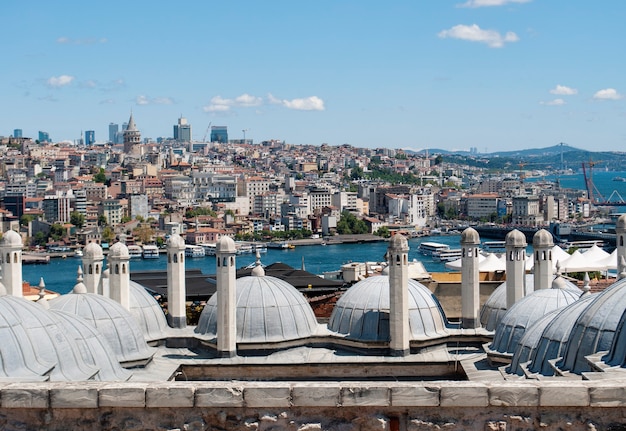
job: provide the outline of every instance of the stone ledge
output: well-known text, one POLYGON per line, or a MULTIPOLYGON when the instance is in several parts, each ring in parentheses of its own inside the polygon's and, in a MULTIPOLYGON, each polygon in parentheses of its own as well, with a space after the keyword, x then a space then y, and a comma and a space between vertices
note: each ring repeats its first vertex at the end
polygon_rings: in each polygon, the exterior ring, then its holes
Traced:
POLYGON ((168 382, 165 384, 151 384, 146 387, 146 407, 194 407, 194 395, 195 385, 184 382, 168 382))
POLYGON ((442 382, 437 384, 440 386, 440 407, 487 407, 489 404, 489 398, 487 386, 483 384, 472 382, 462 382, 442 382))
POLYGON ((562 382, 544 382, 539 385, 539 405, 553 407, 584 407, 590 405, 589 391, 588 387, 580 382, 560 383, 562 382))
POLYGON ((52 383, 49 392, 51 408, 98 408, 98 394, 100 385, 89 382, 79 383, 52 383))
POLYGON ((146 388, 147 384, 142 385, 135 383, 128 384, 118 383, 112 383, 104 386, 99 389, 99 407, 118 407, 141 408, 146 407, 146 388))
POLYGON ((242 386, 227 385, 201 384, 196 386, 195 391, 195 407, 244 407, 244 401, 243 396, 244 390, 242 386))
POLYGON ((330 383, 326 385, 322 384, 316 384, 296 383, 291 388, 293 406, 312 407, 336 407, 340 405, 341 392, 341 388, 339 384, 334 384, 330 383))
POLYGON ((589 398, 591 407, 626 407, 626 388, 619 384, 611 384, 607 382, 607 383, 596 385, 589 387, 589 398))
POLYGON ((352 406, 388 406, 391 404, 390 393, 390 388, 385 386, 377 386, 353 385, 353 386, 341 388, 341 405, 349 407, 352 406))
POLYGON ((516 384, 490 386, 488 388, 489 400, 489 405, 494 406, 522 406, 527 407, 539 405, 539 390, 537 386, 524 383, 516 384))
POLYGON ((49 390, 48 386, 38 383, 15 383, 1 387, 0 392, 1 404, 3 408, 49 408, 49 390))
POLYGON ((422 386, 408 385, 406 386, 391 386, 391 405, 399 407, 409 407, 414 406, 418 407, 425 406, 439 406, 440 400, 439 388, 435 385, 422 386))
POLYGON ((257 382, 252 386, 244 386, 243 393, 244 402, 246 407, 291 407, 291 388, 289 383, 282 384, 273 382, 269 382, 265 384, 259 384, 257 382))

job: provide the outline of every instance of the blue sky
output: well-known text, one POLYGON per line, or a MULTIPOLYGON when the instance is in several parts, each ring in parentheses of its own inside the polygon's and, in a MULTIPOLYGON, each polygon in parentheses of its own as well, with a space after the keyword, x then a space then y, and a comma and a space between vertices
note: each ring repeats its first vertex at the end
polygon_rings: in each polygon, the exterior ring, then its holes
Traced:
POLYGON ((360 147, 469 149, 476 146, 480 152, 551 146, 561 142, 588 150, 626 150, 626 55, 626 1, 520 0, 292 1, 116 1, 5 1, 0 2, 2 69, 0 84, 0 135, 10 136, 17 127, 36 139, 38 130, 48 131, 53 141, 79 139, 81 130, 96 130, 96 140, 107 140, 109 122, 124 123, 132 112, 143 137, 172 137, 172 128, 181 114, 192 124, 194 139, 201 140, 209 125, 227 125, 230 138, 250 138, 255 140, 278 139, 294 144, 349 144, 360 147))

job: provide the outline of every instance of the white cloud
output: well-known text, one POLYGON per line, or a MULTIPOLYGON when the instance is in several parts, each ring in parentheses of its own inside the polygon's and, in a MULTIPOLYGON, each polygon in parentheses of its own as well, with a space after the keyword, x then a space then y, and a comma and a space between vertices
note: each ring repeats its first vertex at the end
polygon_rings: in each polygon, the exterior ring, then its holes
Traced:
POLYGON ((493 48, 498 48, 503 47, 505 43, 512 42, 517 42, 519 39, 517 35, 513 32, 508 32, 504 35, 501 35, 498 31, 492 30, 483 30, 478 25, 474 24, 470 26, 466 25, 457 25, 447 30, 444 30, 437 34, 439 38, 450 38, 470 41, 484 43, 493 48))
POLYGON ((316 96, 312 96, 305 98, 298 98, 290 100, 280 99, 275 97, 271 94, 268 94, 269 103, 274 104, 281 105, 289 109, 300 110, 306 110, 313 111, 311 110, 321 111, 325 110, 325 106, 323 100, 316 96))
POLYGON ((252 107, 259 106, 263 103, 263 99, 260 97, 252 96, 246 93, 236 97, 234 101, 236 106, 248 107, 252 107))
POLYGON ((476 8, 480 7, 503 6, 508 4, 512 4, 516 3, 520 4, 524 3, 528 3, 533 0, 469 0, 464 3, 456 6, 461 7, 476 8))
POLYGON ((144 95, 140 95, 136 97, 135 102, 138 105, 170 105, 174 103, 174 99, 167 97, 158 97, 152 98, 144 95))
POLYGON ((623 98, 623 95, 619 94, 616 89, 610 88, 606 88, 608 89, 603 89, 598 91, 594 94, 593 98, 599 100, 618 100, 623 98))
POLYGON ((94 38, 74 39, 62 36, 57 38, 56 42, 60 44, 83 45, 89 45, 101 43, 106 43, 108 39, 104 38, 94 38))
POLYGON ((69 85, 70 84, 74 81, 75 77, 68 75, 59 75, 61 76, 53 77, 55 76, 51 77, 47 80, 47 85, 51 87, 58 88, 69 85))
POLYGON ((206 112, 224 112, 229 110, 234 107, 255 107, 263 104, 263 100, 261 97, 253 96, 245 93, 233 99, 229 99, 218 96, 211 98, 210 104, 202 108, 206 112))
POLYGON ((559 98, 553 100, 545 102, 540 102, 541 105, 550 106, 558 106, 565 105, 566 103, 563 99, 559 98))
POLYGON ((549 91, 551 94, 558 95, 576 95, 578 92, 578 90, 570 87, 560 85, 555 85, 557 86, 549 91))

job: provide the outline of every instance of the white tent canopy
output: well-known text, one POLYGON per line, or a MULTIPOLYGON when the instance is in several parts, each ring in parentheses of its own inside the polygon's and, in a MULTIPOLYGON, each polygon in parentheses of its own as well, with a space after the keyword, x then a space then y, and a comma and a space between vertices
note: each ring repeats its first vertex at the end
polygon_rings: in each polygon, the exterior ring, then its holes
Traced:
POLYGON ((602 271, 606 270, 606 265, 604 265, 598 261, 591 260, 582 253, 581 254, 577 249, 569 258, 562 262, 560 262, 561 269, 563 273, 579 272, 598 271, 602 271))
MULTIPOLYGON (((506 264, 504 260, 500 258, 494 253, 490 253, 486 255, 479 254, 478 263, 479 271, 484 272, 504 271, 506 268, 506 264)), ((462 259, 458 259, 451 262, 446 263, 445 267, 452 270, 460 271, 462 267, 462 259)))

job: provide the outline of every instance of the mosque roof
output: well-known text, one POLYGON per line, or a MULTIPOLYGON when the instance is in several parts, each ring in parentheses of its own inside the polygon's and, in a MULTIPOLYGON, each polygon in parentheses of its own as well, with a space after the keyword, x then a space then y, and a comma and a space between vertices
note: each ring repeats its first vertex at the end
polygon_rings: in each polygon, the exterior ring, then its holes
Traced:
POLYGON ((607 365, 614 366, 626 367, 626 309, 625 309, 618 323, 614 337, 608 354, 604 355, 602 359, 607 365))
POLYGON ((94 242, 89 242, 85 247, 83 251, 83 259, 104 259, 103 251, 101 246, 94 242))
POLYGON ((125 259, 123 258, 129 259, 130 257, 128 248, 124 243, 120 242, 116 242, 109 248, 108 257, 112 258, 125 259))
POLYGON ((21 248, 23 244, 22 238, 18 232, 11 230, 7 230, 9 231, 5 232, 0 240, 0 245, 5 246, 11 246, 15 247, 19 246, 21 248))
MULTIPOLYGON (((373 276, 358 282, 348 289, 337 302, 330 318, 328 326, 329 330, 346 336, 346 338, 363 341, 388 341, 390 336, 389 329, 389 311, 390 307, 389 288, 389 276, 373 276)), ((444 336, 448 334, 446 327, 447 320, 441 307, 435 296, 423 285, 413 280, 409 280, 408 286, 409 294, 409 322, 411 339, 420 339, 444 336)))
MULTIPOLYGON (((236 279, 237 301, 236 309, 237 343, 279 342, 309 337, 317 331, 317 322, 314 314, 306 299, 297 289, 286 282, 275 277, 265 275, 257 276, 253 275, 236 279)), ((202 312, 195 332, 211 337, 217 335, 217 295, 213 295, 202 312)))
MULTIPOLYGON (((480 312, 480 320, 481 326, 490 331, 493 331, 499 324, 507 310, 506 291, 507 287, 506 280, 496 288, 482 306, 480 312)), ((534 274, 525 274, 525 296, 534 291, 534 274)))
POLYGON ((159 340, 166 338, 169 327, 162 307, 152 295, 140 284, 131 280, 129 284, 130 286, 130 312, 139 326, 147 342, 159 340))
POLYGON ((521 247, 526 247, 527 245, 526 238, 524 234, 516 229, 514 229, 505 235, 505 240, 506 246, 521 247))

